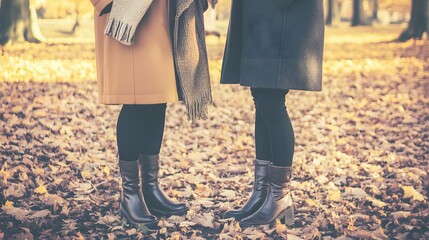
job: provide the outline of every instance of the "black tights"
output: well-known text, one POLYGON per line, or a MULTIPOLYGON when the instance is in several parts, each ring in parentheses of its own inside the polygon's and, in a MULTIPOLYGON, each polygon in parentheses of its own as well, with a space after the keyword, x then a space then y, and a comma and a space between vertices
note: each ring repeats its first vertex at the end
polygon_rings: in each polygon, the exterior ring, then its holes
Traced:
POLYGON ((119 159, 125 161, 132 161, 137 160, 140 154, 147 155, 155 155, 159 154, 162 142, 165 124, 166 104, 152 104, 148 105, 123 105, 123 106, 119 115, 117 125, 117 142, 119 154, 119 159))
POLYGON ((285 106, 285 97, 289 90, 272 89, 252 88, 251 92, 255 103, 256 113, 255 134, 256 158, 260 160, 267 160, 273 162, 273 165, 278 166, 291 166, 293 159, 295 139, 294 134, 293 127, 285 106))

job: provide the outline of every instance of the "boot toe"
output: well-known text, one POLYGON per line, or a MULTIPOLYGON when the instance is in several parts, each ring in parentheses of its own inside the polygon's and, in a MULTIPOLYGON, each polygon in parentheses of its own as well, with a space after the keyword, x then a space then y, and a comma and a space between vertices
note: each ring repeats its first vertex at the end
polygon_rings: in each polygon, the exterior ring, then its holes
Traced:
POLYGON ((240 228, 244 229, 253 226, 249 223, 251 222, 245 221, 245 219, 244 219, 240 221, 239 224, 240 228))
POLYGON ((169 217, 174 215, 178 216, 185 215, 189 209, 184 203, 182 203, 177 205, 171 206, 163 206, 163 208, 150 208, 150 212, 156 216, 161 217, 169 217))
POLYGON ((241 220, 244 217, 242 212, 238 210, 231 210, 226 212, 225 211, 225 215, 224 213, 223 219, 234 218, 237 220, 241 220))
POLYGON ((148 230, 155 231, 159 230, 158 223, 160 221, 156 220, 151 222, 145 223, 142 225, 145 226, 148 230))
POLYGON ((239 224, 242 229, 254 226, 261 225, 255 221, 256 220, 248 217, 243 219, 239 222, 239 224))
POLYGON ((175 211, 180 212, 187 212, 189 209, 185 203, 178 203, 180 204, 176 204, 175 208, 174 206, 175 211))
POLYGON ((183 215, 187 213, 189 209, 185 203, 176 203, 178 204, 174 204, 169 211, 171 215, 179 215, 177 216, 183 215))

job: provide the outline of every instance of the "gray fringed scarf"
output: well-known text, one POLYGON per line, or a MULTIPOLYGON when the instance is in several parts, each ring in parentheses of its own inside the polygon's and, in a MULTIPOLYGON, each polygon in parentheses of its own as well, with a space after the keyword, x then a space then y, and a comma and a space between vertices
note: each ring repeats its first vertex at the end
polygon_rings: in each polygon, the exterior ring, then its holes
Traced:
MULTIPOLYGON (((168 0, 171 4, 175 4, 175 12, 173 31, 173 52, 177 79, 178 84, 181 91, 180 95, 187 109, 188 117, 190 120, 203 119, 207 119, 207 111, 208 105, 212 104, 212 100, 205 35, 203 13, 208 8, 207 0, 168 0)), ((137 27, 153 0, 113 0, 112 10, 105 30, 105 34, 114 38, 124 44, 128 45, 132 45, 135 32, 137 27)))

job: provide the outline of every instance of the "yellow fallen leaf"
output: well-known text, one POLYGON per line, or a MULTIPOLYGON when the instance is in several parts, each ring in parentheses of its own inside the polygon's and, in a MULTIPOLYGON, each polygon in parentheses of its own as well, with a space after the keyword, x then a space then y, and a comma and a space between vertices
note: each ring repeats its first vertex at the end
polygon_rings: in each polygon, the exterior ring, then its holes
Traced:
POLYGON ((414 200, 420 201, 424 201, 424 196, 417 191, 411 186, 402 186, 403 192, 404 190, 404 194, 403 198, 412 198, 414 200))
POLYGON ((15 113, 22 112, 23 111, 23 107, 19 105, 15 106, 10 110, 15 113))
POLYGON ((87 171, 81 171, 81 176, 85 179, 91 178, 91 173, 87 171))
POLYGON ((81 234, 83 233, 78 232, 76 236, 77 238, 75 239, 80 240, 84 240, 85 239, 83 235, 81 234))
POLYGON ((45 172, 43 168, 35 167, 36 168, 32 169, 32 173, 36 175, 36 176, 44 174, 45 172))
POLYGON ((181 234, 178 232, 173 232, 171 236, 171 240, 180 240, 181 238, 181 234))
POLYGON ((7 200, 5 203, 4 207, 6 208, 10 207, 13 207, 13 204, 15 204, 11 201, 7 200))
POLYGON ((106 175, 107 176, 111 175, 110 174, 110 168, 106 165, 103 169, 103 171, 106 175))
POLYGON ((366 199, 368 201, 372 202, 373 205, 377 207, 382 208, 388 205, 387 204, 387 203, 384 202, 380 200, 368 196, 366 199))
POLYGON ((311 199, 306 199, 305 201, 309 206, 313 206, 317 205, 317 202, 311 199))
POLYGON ((46 117, 47 115, 46 110, 42 109, 37 110, 33 111, 33 117, 37 118, 38 117, 46 117))
POLYGON ((341 198, 341 192, 338 190, 334 191, 331 191, 328 195, 327 200, 330 201, 339 201, 341 198))
POLYGON ((183 169, 187 169, 191 166, 189 166, 189 162, 185 160, 181 160, 180 163, 180 168, 183 169))
POLYGON ((42 194, 47 194, 48 192, 45 186, 43 185, 41 185, 34 190, 36 194, 37 193, 42 194))

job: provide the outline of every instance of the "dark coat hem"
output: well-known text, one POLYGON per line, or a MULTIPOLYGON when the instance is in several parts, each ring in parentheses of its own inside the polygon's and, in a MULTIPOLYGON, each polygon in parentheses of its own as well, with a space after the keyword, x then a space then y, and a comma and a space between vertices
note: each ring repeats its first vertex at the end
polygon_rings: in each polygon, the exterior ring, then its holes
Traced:
POLYGON ((291 87, 287 87, 271 86, 267 86, 267 84, 266 83, 258 85, 259 84, 249 84, 241 82, 240 83, 232 82, 221 82, 221 84, 226 85, 239 85, 245 87, 257 88, 270 89, 274 89, 293 90, 305 91, 314 92, 320 92, 322 91, 322 87, 318 88, 308 89, 309 88, 291 87))
POLYGON ((319 0, 291 1, 283 0, 275 3, 285 3, 286 9, 277 4, 269 4, 259 0, 233 0, 227 38, 222 66, 221 79, 221 84, 238 84, 251 87, 274 89, 287 89, 309 91, 322 91, 322 75, 324 35, 323 3, 319 0))

